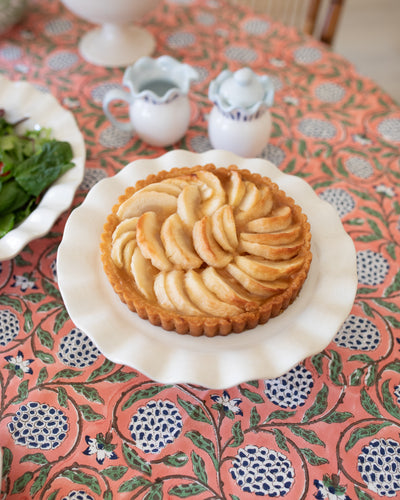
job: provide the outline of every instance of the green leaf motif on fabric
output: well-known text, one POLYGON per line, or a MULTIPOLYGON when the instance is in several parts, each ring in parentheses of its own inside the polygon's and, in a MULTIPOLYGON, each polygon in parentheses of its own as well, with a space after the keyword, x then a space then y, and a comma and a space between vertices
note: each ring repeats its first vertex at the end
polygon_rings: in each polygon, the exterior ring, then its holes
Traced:
POLYGON ((49 332, 45 330, 40 327, 38 327, 36 331, 36 334, 42 346, 47 348, 48 349, 52 349, 54 345, 54 341, 53 338, 49 332))
POLYGON ((327 408, 328 404, 327 397, 328 399, 328 387, 324 384, 323 386, 316 396, 315 400, 311 407, 307 410, 302 420, 303 423, 308 422, 314 417, 318 416, 324 413, 327 408))
POLYGON ((314 466, 319 466, 324 464, 329 463, 329 460, 325 458, 319 456, 315 454, 315 452, 308 448, 300 448, 300 450, 309 463, 314 466))
POLYGON ((96 477, 85 473, 81 471, 69 470, 64 470, 61 475, 65 477, 74 483, 84 485, 88 487, 95 493, 99 495, 101 494, 101 489, 98 481, 96 477))
POLYGON ((87 382, 91 382, 97 378, 107 374, 111 372, 115 367, 115 363, 107 359, 106 358, 103 364, 98 368, 93 371, 89 376, 87 380, 87 382))
POLYGON ((239 387, 240 391, 241 394, 248 399, 253 403, 257 404, 261 404, 265 402, 261 395, 259 395, 259 394, 249 390, 246 388, 239 387))
POLYGON ((297 412, 293 411, 278 410, 273 412, 267 417, 267 418, 264 423, 268 423, 272 420, 285 420, 296 414, 295 413, 297 412))
POLYGON ((218 469, 219 465, 216 457, 215 448, 213 442, 207 438, 203 437, 198 431, 195 430, 191 431, 185 432, 185 436, 189 438, 193 443, 197 447, 204 450, 210 457, 213 462, 216 469, 218 469))
POLYGON ((30 482, 33 477, 33 473, 29 471, 25 473, 15 481, 12 491, 13 494, 21 493, 25 489, 26 485, 30 482))
POLYGON ((188 456, 183 452, 177 452, 177 453, 165 456, 161 459, 152 461, 152 463, 162 463, 168 466, 173 467, 182 467, 186 465, 189 460, 188 456))
POLYGON ((202 457, 201 457, 194 451, 192 451, 191 456, 193 471, 200 481, 204 484, 208 484, 208 479, 206 471, 206 466, 204 461, 202 457))
POLYGON ((354 370, 350 376, 350 386, 357 386, 361 384, 362 378, 364 372, 362 368, 356 368, 358 369, 354 370))
POLYGON ((289 452, 289 449, 287 445, 287 440, 283 433, 282 433, 280 429, 275 428, 273 431, 275 438, 275 440, 279 448, 285 451, 289 452))
POLYGON ((330 378, 335 385, 342 386, 343 384, 340 378, 342 374, 342 372, 343 366, 341 357, 336 351, 330 350, 331 356, 329 363, 329 370, 330 378))
POLYGON ((68 395, 64 387, 58 387, 57 392, 57 399, 59 404, 63 407, 68 408, 68 395))
POLYGON ((144 473, 148 475, 152 475, 152 470, 151 465, 141 458, 134 448, 132 448, 125 443, 123 443, 122 450, 123 450, 123 454, 127 463, 132 469, 137 470, 144 473))
POLYGON ((118 371, 110 375, 106 379, 108 383, 121 383, 126 382, 132 379, 137 377, 137 373, 133 371, 128 373, 118 370, 118 371))
POLYGON ((212 424, 211 420, 207 417, 200 405, 196 405, 188 401, 184 400, 178 396, 178 402, 191 418, 194 420, 210 424, 211 425, 212 424))
POLYGON ((25 332, 29 333, 32 331, 33 327, 32 313, 30 310, 26 310, 24 314, 24 323, 23 328, 25 332))
POLYGON ((120 488, 119 486, 118 492, 122 493, 127 492, 131 492, 140 487, 149 487, 152 483, 147 479, 141 476, 137 476, 121 484, 120 488))
POLYGON ((208 490, 205 486, 193 482, 188 484, 183 484, 172 487, 168 492, 169 496, 170 495, 176 496, 180 498, 186 498, 194 496, 208 490))
POLYGON ((20 313, 22 313, 22 309, 20 301, 16 299, 14 299, 6 295, 0 295, 0 305, 6 305, 11 307, 16 311, 20 313))
POLYGON ((323 367, 322 362, 325 356, 324 353, 319 353, 313 356, 312 355, 311 361, 314 367, 319 375, 322 375, 323 371, 323 367))
POLYGON ((90 422, 98 421, 103 419, 105 418, 104 416, 100 414, 95 412, 89 405, 79 405, 79 409, 81 413, 84 420, 90 422))
POLYGON ((28 380, 25 380, 19 384, 18 391, 18 397, 19 395, 17 402, 20 403, 26 399, 28 394, 28 380))
POLYGON ((303 439, 311 444, 318 445, 325 447, 325 443, 319 438, 315 431, 314 431, 310 429, 306 429, 297 425, 293 424, 289 424, 288 426, 291 431, 297 436, 303 438, 303 439))
POLYGON ((114 481, 117 481, 121 479, 125 474, 128 470, 128 467, 124 466, 111 466, 99 472, 103 475, 107 477, 114 481))
POLYGON ((163 496, 162 491, 163 485, 160 481, 160 483, 157 483, 153 484, 149 491, 142 500, 163 500, 163 496))
POLYGON ((365 389, 363 388, 361 391, 361 404, 364 409, 371 415, 380 419, 381 415, 378 408, 378 407, 374 402, 365 389))
POLYGON ((54 358, 51 354, 43 352, 44 351, 36 351, 35 350, 34 355, 38 358, 43 362, 47 364, 54 364, 55 362, 54 358))
POLYGON ((349 412, 333 412, 324 417, 323 420, 324 422, 329 423, 341 423, 353 417, 353 414, 349 412))
POLYGON ((167 385, 158 386, 156 385, 151 386, 151 387, 134 392, 123 406, 122 409, 125 410, 129 408, 136 402, 143 399, 149 399, 155 396, 166 389, 173 386, 167 385))
POLYGON ((395 418, 399 420, 400 420, 400 410, 399 406, 394 403, 390 389, 389 385, 391 380, 387 380, 383 383, 382 388, 383 404, 386 410, 395 418))
POLYGON ((250 427, 254 427, 258 425, 260 421, 261 418, 258 412, 257 411, 256 407, 252 407, 250 417, 250 427))
POLYGON ((74 383, 70 384, 76 392, 81 395, 85 397, 88 401, 97 403, 104 404, 104 400, 103 399, 95 388, 88 387, 82 384, 74 383))
POLYGON ((244 439, 244 435, 241 426, 241 424, 240 419, 233 424, 232 429, 233 442, 228 445, 231 447, 237 447, 241 445, 243 443, 244 439))
POLYGON ((371 424, 364 427, 357 428, 352 432, 348 441, 345 446, 345 450, 348 451, 361 439, 368 438, 373 436, 379 432, 383 428, 393 424, 389 422, 381 422, 383 423, 371 424))
POLYGON ((54 381, 63 378, 67 379, 71 379, 76 377, 82 374, 84 372, 71 369, 63 369, 65 370, 61 370, 54 375, 51 380, 54 381))
POLYGON ((39 491, 42 489, 45 483, 51 468, 50 464, 41 470, 37 478, 34 482, 30 489, 30 493, 32 497, 39 491))
POLYGON ((66 310, 62 309, 57 315, 55 319, 54 326, 54 333, 58 333, 69 319, 70 319, 68 314, 66 310))
POLYGON ((37 385, 41 385, 47 379, 49 375, 47 371, 46 367, 44 367, 40 369, 40 370, 36 384, 37 385))
POLYGON ((35 464, 44 465, 48 463, 47 459, 43 453, 33 453, 35 454, 31 454, 23 456, 20 461, 22 463, 26 462, 30 462, 35 464))

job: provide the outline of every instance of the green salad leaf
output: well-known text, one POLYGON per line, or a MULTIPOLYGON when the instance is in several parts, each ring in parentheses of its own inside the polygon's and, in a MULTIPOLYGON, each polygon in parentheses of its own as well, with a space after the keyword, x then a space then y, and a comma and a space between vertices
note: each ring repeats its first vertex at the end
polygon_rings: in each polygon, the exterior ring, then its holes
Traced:
POLYGON ((74 165, 72 161, 73 155, 71 144, 51 138, 51 130, 47 129, 28 130, 18 134, 18 126, 21 122, 13 124, 7 121, 4 110, 0 108, 0 238, 21 222, 35 209, 44 193, 50 185, 74 165))

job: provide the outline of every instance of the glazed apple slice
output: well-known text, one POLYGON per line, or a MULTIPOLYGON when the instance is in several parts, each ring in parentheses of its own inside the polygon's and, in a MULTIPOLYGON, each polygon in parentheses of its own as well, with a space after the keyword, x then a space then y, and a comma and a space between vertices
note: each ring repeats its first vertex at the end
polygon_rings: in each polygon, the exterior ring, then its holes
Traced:
POLYGON ((265 233, 254 233, 242 232, 240 236, 241 240, 262 244, 277 245, 288 244, 294 241, 300 237, 301 233, 301 224, 294 224, 285 229, 281 231, 265 233))
POLYGON ((193 239, 194 247, 199 256, 209 265, 217 268, 226 266, 232 259, 232 255, 224 251, 218 244, 213 235, 211 225, 211 219, 206 216, 196 222, 193 228, 193 239))
POLYGON ((282 280, 266 281, 259 280, 249 275, 245 270, 241 269, 234 263, 230 263, 226 269, 229 273, 235 279, 250 293, 264 298, 268 298, 276 294, 284 291, 288 287, 288 283, 282 280))
POLYGON ((285 261, 291 259, 297 255, 301 249, 303 244, 303 239, 299 239, 291 243, 285 245, 281 245, 277 246, 248 241, 241 239, 239 248, 242 252, 246 252, 250 254, 262 257, 269 260, 277 261, 281 260, 285 261))
POLYGON ((166 272, 161 272, 154 278, 154 292, 158 302, 160 306, 168 310, 173 311, 177 311, 173 303, 167 293, 166 288, 165 279, 166 281, 166 272))
POLYGON ((211 172, 207 171, 200 171, 196 173, 198 178, 203 184, 202 196, 203 200, 202 207, 202 211, 204 215, 209 215, 213 214, 216 210, 226 202, 226 194, 224 190, 218 177, 211 172))
POLYGON ((156 270, 152 265, 142 254, 139 248, 140 247, 136 247, 133 253, 131 261, 131 272, 134 278, 136 286, 139 290, 146 298, 150 300, 154 300, 155 296, 153 287, 154 277, 156 270))
POLYGON ((134 217, 126 219, 125 219, 121 221, 115 229, 112 235, 112 240, 113 242, 120 236, 124 233, 130 231, 136 231, 138 217, 134 217))
POLYGON ((136 236, 137 242, 144 257, 151 260, 153 266, 160 270, 167 271, 171 269, 172 265, 165 253, 165 251, 160 238, 160 225, 155 212, 146 212, 138 219, 136 236))
POLYGON ((292 212, 290 206, 284 206, 276 209, 272 211, 268 217, 257 218, 253 220, 248 221, 244 229, 245 231, 254 232, 274 232, 283 230, 291 224, 292 220, 292 212))
POLYGON ((116 266, 120 268, 124 267, 124 251, 125 247, 131 240, 136 241, 136 231, 129 231, 124 233, 117 237, 113 243, 111 251, 111 257, 116 266))
POLYGON ((200 214, 201 194, 198 185, 194 184, 188 184, 182 191, 178 198, 177 203, 177 213, 182 221, 188 228, 192 229, 196 221, 200 218, 200 214))
POLYGON ((137 216, 140 216, 145 213, 150 211, 158 214, 162 214, 164 217, 176 212, 177 202, 177 197, 168 193, 155 191, 139 191, 122 203, 119 208, 117 214, 120 219, 124 219, 137 216))
POLYGON ((233 208, 229 205, 223 205, 211 217, 213 235, 218 244, 227 252, 234 252, 238 244, 235 220, 233 214, 233 208))
POLYGON ((165 249, 165 252, 169 260, 176 266, 181 269, 188 269, 197 268, 201 266, 203 262, 194 250, 190 233, 188 233, 188 229, 184 226, 180 218, 177 214, 173 214, 166 219, 161 228, 161 239, 165 249))
POLYGON ((231 173, 229 181, 227 188, 228 202, 233 208, 237 207, 241 202, 244 196, 246 191, 246 187, 244 182, 241 177, 237 171, 233 170, 231 173))
POLYGON ((184 278, 185 280, 185 272, 181 270, 174 270, 166 273, 165 282, 166 292, 171 301, 179 312, 186 315, 195 316, 201 315, 202 311, 195 306, 191 301, 185 289, 184 278))
POLYGON ((249 182, 249 190, 246 194, 242 202, 239 206, 239 210, 236 214, 236 220, 237 224, 243 224, 250 220, 266 216, 270 213, 273 206, 273 198, 270 189, 266 186, 259 189, 249 182))
POLYGON ((273 281, 283 277, 287 277, 291 274, 299 270, 303 264, 304 260, 303 256, 299 256, 289 260, 283 261, 272 261, 250 256, 235 256, 235 264, 241 269, 256 279, 267 281, 273 281))
POLYGON ((215 294, 218 298, 224 302, 227 302, 244 309, 247 311, 256 308, 259 304, 249 295, 247 296, 240 292, 226 279, 212 267, 208 267, 201 273, 203 281, 208 289, 215 294))
POLYGON ((188 270, 185 275, 185 287, 190 298, 194 305, 211 316, 216 316, 227 317, 237 315, 243 311, 238 307, 219 300, 216 295, 209 290, 204 283, 200 275, 195 270, 188 270))

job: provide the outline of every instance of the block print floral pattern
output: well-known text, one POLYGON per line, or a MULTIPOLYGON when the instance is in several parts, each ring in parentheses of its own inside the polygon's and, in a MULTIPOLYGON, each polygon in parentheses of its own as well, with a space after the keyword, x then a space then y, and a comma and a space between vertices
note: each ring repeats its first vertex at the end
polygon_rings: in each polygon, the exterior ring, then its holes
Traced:
MULTIPOLYGON (((233 500, 249 500, 256 497, 289 499, 368 500, 397 497, 400 493, 399 467, 400 395, 400 160, 400 108, 370 80, 359 76, 351 64, 316 41, 238 6, 231 10, 223 0, 167 0, 145 20, 157 39, 156 56, 167 53, 195 66, 201 76, 192 86, 193 120, 185 138, 171 147, 201 152, 210 149, 206 123, 212 106, 207 97, 208 83, 224 69, 236 70, 247 64, 256 72, 269 74, 275 86, 272 137, 262 156, 275 163, 283 172, 304 178, 320 197, 335 208, 357 251, 358 292, 353 308, 329 346, 276 379, 248 381, 225 390, 212 390, 188 384, 164 385, 151 380, 134 369, 107 361, 88 337, 69 318, 57 285, 56 255, 69 212, 60 217, 48 235, 30 243, 15 259, 0 263, 0 444, 3 454, 1 497, 13 500, 108 500, 129 498, 143 500, 183 498, 233 500)), ((1 71, 14 80, 28 80, 44 92, 51 92, 73 113, 84 136, 87 152, 85 177, 76 194, 72 208, 79 205, 93 185, 139 157, 150 158, 165 153, 113 128, 102 113, 102 99, 107 88, 120 88, 124 68, 100 68, 86 63, 79 54, 77 41, 90 29, 87 22, 73 15, 57 0, 31 2, 28 17, 0 41, 1 71)))

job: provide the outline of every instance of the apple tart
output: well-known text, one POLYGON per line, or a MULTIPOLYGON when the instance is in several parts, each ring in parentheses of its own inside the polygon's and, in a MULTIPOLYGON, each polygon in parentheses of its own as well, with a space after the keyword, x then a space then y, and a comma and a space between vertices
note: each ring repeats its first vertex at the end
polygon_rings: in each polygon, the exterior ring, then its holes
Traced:
POLYGON ((105 224, 101 244, 101 255, 105 272, 112 286, 122 301, 142 318, 167 330, 174 330, 181 334, 214 336, 238 333, 264 323, 287 308, 297 296, 307 276, 312 258, 310 247, 311 236, 309 223, 301 208, 268 178, 236 167, 220 168, 208 165, 162 171, 127 188, 114 207, 105 224))

